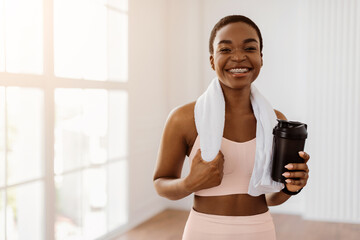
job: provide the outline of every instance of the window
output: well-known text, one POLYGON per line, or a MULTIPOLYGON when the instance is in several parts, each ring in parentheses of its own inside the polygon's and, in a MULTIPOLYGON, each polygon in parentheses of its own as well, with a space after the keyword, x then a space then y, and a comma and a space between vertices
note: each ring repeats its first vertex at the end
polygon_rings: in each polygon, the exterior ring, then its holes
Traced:
POLYGON ((126 0, 0 0, 0 240, 21 239, 93 239, 105 235, 127 223, 127 125, 128 105, 127 68, 128 9, 126 0))

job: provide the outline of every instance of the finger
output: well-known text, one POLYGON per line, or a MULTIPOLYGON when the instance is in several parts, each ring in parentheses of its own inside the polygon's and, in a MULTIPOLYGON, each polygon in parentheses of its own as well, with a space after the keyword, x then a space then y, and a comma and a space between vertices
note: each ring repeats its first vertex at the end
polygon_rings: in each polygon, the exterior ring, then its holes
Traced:
POLYGON ((217 157, 219 157, 224 158, 224 157, 223 153, 219 150, 218 155, 217 153, 217 157))
POLYGON ((218 168, 221 174, 223 175, 224 171, 224 164, 220 164, 219 162, 218 168))
POLYGON ((224 173, 222 170, 220 173, 220 178, 223 179, 224 173))
POLYGON ((286 178, 301 178, 305 179, 308 178, 308 173, 303 171, 299 171, 295 172, 286 172, 281 175, 284 176, 286 178))
POLYGON ((222 159, 222 158, 220 154, 218 153, 215 158, 211 161, 207 162, 210 166, 211 165, 217 169, 219 169, 222 164, 221 165, 222 159))
POLYGON ((218 157, 217 162, 217 166, 220 171, 223 172, 224 166, 224 162, 225 160, 222 154, 218 157))
POLYGON ((195 156, 196 156, 200 155, 201 157, 201 149, 199 148, 196 153, 195 156))
POLYGON ((310 155, 307 153, 303 151, 300 151, 299 154, 299 156, 303 158, 305 161, 306 164, 310 158, 310 155))
POLYGON ((291 164, 287 164, 285 167, 286 169, 293 170, 301 170, 306 172, 310 172, 309 171, 308 167, 306 163, 289 163, 291 164))
POLYGON ((298 171, 300 172, 284 172, 282 175, 287 178, 302 178, 306 179, 309 178, 309 174, 308 173, 303 171, 298 171))
POLYGON ((307 180, 302 179, 298 180, 290 179, 286 179, 285 182, 292 185, 301 186, 305 186, 307 182, 307 180))
POLYGON ((298 171, 294 172, 286 172, 282 174, 284 177, 289 178, 300 178, 307 179, 308 177, 308 173, 304 171, 298 171))
POLYGON ((212 162, 213 162, 217 159, 215 158, 214 160, 208 161, 207 161, 202 158, 201 150, 200 147, 197 151, 195 157, 194 155, 193 161, 195 160, 196 163, 201 163, 206 164, 212 162))
POLYGON ((200 148, 199 148, 196 153, 193 159, 194 160, 198 160, 199 161, 203 160, 201 155, 201 151, 200 148))
POLYGON ((219 164, 223 165, 225 160, 224 157, 223 153, 220 151, 219 151, 216 157, 216 159, 218 163, 219 164))

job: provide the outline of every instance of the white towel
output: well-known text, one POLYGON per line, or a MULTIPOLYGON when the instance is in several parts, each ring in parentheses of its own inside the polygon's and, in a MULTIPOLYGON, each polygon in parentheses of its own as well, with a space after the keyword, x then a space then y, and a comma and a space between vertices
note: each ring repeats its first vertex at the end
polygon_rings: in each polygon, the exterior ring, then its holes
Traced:
MULTIPOLYGON (((256 130, 256 148, 255 161, 253 170, 248 189, 248 194, 252 196, 258 196, 262 194, 273 192, 279 192, 285 185, 271 179, 272 159, 272 148, 273 138, 272 131, 277 123, 276 119, 276 115, 271 105, 252 83, 250 98, 254 114, 257 121, 256 130)), ((200 140, 201 157, 206 161, 212 161, 216 156, 220 150, 223 134, 225 119, 225 102, 222 90, 218 78, 214 78, 207 89, 197 100, 195 105, 194 114, 196 127, 200 140)))

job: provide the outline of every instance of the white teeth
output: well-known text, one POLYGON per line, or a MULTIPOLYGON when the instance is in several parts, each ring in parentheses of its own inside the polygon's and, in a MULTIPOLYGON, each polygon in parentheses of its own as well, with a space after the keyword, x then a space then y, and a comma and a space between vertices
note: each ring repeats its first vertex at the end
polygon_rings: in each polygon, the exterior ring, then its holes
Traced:
POLYGON ((234 73, 242 73, 247 72, 250 70, 247 68, 237 68, 233 69, 230 69, 229 72, 234 73))

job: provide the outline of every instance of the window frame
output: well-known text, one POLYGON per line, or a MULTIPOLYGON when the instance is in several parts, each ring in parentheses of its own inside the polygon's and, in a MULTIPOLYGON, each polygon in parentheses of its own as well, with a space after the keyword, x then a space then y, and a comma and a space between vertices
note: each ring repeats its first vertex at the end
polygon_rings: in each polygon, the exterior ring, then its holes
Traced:
MULTIPOLYGON (((35 88, 42 89, 44 98, 43 113, 44 128, 43 126, 43 154, 42 158, 43 168, 43 177, 22 182, 11 185, 7 185, 7 170, 5 170, 5 183, 4 187, 0 187, 0 190, 3 190, 5 195, 5 207, 7 203, 6 192, 8 188, 18 186, 37 181, 43 181, 44 185, 44 194, 43 198, 45 203, 44 210, 43 222, 44 230, 43 235, 44 239, 51 240, 55 240, 56 197, 55 192, 54 153, 54 148, 55 138, 54 134, 55 126, 55 89, 60 88, 102 89, 107 90, 120 90, 126 92, 129 100, 129 90, 128 79, 124 82, 91 80, 57 77, 54 73, 54 8, 54 0, 43 0, 43 71, 43 75, 10 73, 6 71, 6 66, 4 72, 0 72, 0 87, 12 87, 35 88)), ((117 9, 107 4, 103 4, 106 8, 128 16, 128 11, 117 9)), ((6 148, 7 142, 6 119, 5 121, 5 168, 7 165, 6 148)), ((106 166, 114 161, 106 161, 105 163, 94 166, 96 167, 106 166)), ((128 155, 118 160, 121 161, 127 161, 128 155)), ((108 232, 104 236, 112 233, 108 232)), ((6 65, 6 57, 5 59, 5 67, 6 65)), ((129 110, 129 102, 127 107, 129 110)), ((87 169, 92 167, 84 167, 87 169)))

